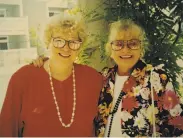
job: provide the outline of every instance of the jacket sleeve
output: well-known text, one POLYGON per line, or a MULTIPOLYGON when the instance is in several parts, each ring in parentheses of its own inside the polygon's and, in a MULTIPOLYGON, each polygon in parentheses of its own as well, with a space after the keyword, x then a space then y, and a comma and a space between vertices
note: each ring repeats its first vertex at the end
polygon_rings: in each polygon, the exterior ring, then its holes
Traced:
POLYGON ((19 136, 18 133, 19 120, 21 108, 21 94, 20 94, 22 90, 21 82, 20 81, 19 76, 15 73, 11 78, 9 83, 6 95, 4 101, 2 109, 0 115, 0 137, 17 137, 19 136))

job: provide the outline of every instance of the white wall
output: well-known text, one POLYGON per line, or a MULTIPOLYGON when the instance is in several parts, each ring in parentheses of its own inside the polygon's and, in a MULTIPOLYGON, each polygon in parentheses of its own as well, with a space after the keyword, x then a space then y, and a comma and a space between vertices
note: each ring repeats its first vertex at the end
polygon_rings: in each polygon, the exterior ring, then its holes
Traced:
POLYGON ((68 6, 68 0, 52 0, 51 2, 51 0, 47 2, 47 7, 54 7, 67 8, 68 6))
POLYGON ((22 1, 23 3, 23 14, 24 16, 28 16, 29 26, 30 28, 35 27, 37 27, 39 25, 44 25, 46 23, 47 17, 47 11, 46 2, 42 1, 32 0, 24 0, 22 1))

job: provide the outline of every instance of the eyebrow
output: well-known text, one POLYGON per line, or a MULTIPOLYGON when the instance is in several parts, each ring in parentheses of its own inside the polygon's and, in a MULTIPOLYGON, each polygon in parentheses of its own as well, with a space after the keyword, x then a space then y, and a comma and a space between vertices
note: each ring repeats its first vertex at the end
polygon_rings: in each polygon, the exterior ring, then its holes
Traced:
POLYGON ((76 39, 77 38, 72 38, 68 40, 69 39, 65 39, 61 37, 53 37, 51 38, 58 39, 62 39, 68 41, 81 41, 81 39, 80 38, 76 39))

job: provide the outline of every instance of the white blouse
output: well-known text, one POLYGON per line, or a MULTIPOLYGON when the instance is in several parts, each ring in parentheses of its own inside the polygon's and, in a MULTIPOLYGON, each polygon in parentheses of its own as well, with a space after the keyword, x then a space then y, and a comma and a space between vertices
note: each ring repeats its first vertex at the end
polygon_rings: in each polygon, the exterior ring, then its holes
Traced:
MULTIPOLYGON (((122 103, 121 101, 118 107, 118 110, 114 115, 111 131, 110 133, 110 137, 122 137, 121 128, 121 113, 122 103)), ((123 87, 124 83, 128 78, 128 76, 120 76, 116 73, 115 79, 114 92, 114 96, 112 109, 116 102, 123 87)), ((105 132, 104 136, 107 137, 108 134, 109 126, 111 119, 111 115, 109 115, 108 122, 106 126, 105 132)))

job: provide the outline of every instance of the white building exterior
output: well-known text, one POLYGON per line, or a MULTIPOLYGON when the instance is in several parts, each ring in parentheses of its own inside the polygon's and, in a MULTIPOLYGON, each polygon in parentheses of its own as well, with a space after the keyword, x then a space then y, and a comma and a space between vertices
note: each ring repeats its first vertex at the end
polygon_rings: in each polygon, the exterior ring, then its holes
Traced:
POLYGON ((27 16, 23 16, 23 9, 22 0, 0 0, 0 67, 11 65, 11 66, 14 65, 22 63, 23 59, 22 55, 28 55, 21 53, 24 51, 21 49, 26 49, 30 48, 29 35, 28 21, 28 17, 27 16))

